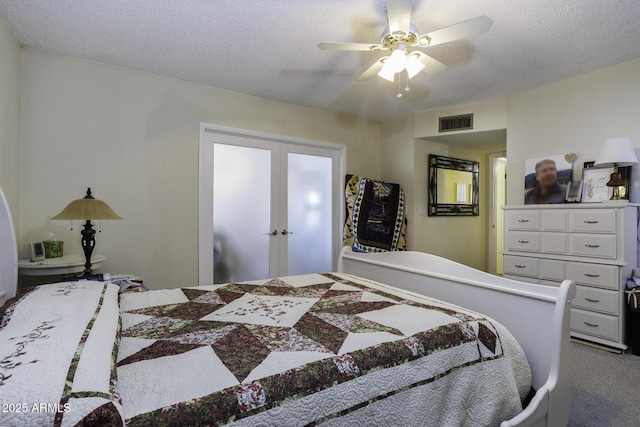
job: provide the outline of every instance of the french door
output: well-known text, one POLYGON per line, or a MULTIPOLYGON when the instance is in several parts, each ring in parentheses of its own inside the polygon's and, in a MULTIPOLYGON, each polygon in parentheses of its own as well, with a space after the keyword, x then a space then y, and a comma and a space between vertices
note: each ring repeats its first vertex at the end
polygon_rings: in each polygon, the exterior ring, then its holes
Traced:
POLYGON ((342 209, 342 184, 344 147, 254 133, 233 129, 202 125, 200 150, 200 199, 199 272, 200 284, 219 283, 334 270, 341 239, 342 209))

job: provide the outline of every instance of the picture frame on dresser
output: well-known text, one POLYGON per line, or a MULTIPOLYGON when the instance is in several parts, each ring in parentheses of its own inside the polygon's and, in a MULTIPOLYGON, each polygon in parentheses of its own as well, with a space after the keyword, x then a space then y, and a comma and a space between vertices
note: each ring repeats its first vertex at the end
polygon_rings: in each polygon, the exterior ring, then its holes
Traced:
MULTIPOLYGON (((620 187, 620 197, 623 199, 629 200, 631 176, 631 167, 619 167, 618 171, 625 183, 624 185, 620 187)), ((594 166, 595 161, 583 162, 583 183, 584 181, 584 176, 586 171, 587 175, 591 174, 591 169, 605 170, 609 170, 609 175, 607 178, 607 182, 610 177, 611 172, 613 171, 613 167, 604 167, 594 166)), ((608 195, 607 200, 611 197, 611 194, 608 195)))
POLYGON ((582 202, 589 203, 595 203, 602 202, 611 198, 613 192, 613 188, 606 185, 610 178, 610 176, 613 171, 613 167, 603 168, 596 168, 595 167, 583 169, 583 191, 582 202))

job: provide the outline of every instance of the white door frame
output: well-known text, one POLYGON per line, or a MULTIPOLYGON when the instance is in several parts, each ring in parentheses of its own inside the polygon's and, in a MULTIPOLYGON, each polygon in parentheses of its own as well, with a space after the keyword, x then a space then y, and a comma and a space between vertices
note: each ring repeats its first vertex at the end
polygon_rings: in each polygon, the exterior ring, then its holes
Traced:
POLYGON ((496 165, 499 158, 506 157, 506 152, 501 152, 497 153, 492 153, 488 155, 489 172, 488 176, 489 180, 488 217, 488 226, 489 234, 488 239, 487 264, 489 273, 493 274, 497 274, 497 233, 496 229, 497 217, 499 208, 497 206, 497 176, 496 165))
MULTIPOLYGON (((207 267, 213 264, 213 144, 207 141, 205 136, 212 133, 240 139, 247 143, 251 140, 257 140, 334 150, 337 155, 337 160, 334 164, 334 172, 339 177, 344 177, 346 168, 346 146, 344 145, 297 138, 205 123, 200 123, 199 150, 199 178, 198 235, 198 281, 199 285, 213 284, 213 268, 207 267)), ((340 252, 342 239, 342 227, 344 223, 344 184, 343 179, 336 179, 332 189, 334 210, 332 214, 333 228, 332 262, 334 271, 337 267, 337 256, 340 252)))

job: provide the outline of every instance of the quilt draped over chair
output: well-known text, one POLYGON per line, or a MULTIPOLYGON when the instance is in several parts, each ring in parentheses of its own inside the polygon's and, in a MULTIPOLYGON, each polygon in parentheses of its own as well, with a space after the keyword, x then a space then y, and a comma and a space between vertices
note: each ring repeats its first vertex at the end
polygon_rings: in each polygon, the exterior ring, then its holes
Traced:
POLYGON ((401 251, 406 250, 406 225, 404 194, 399 184, 388 183, 383 181, 347 174, 346 179, 345 195, 346 207, 345 224, 343 236, 343 245, 352 247, 355 251, 366 252, 401 251))

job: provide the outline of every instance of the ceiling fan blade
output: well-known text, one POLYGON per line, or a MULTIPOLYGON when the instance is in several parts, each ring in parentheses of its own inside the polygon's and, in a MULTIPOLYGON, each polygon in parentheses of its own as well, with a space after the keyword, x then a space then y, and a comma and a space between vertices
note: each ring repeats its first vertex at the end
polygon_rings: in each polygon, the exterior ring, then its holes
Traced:
POLYGON ((444 64, 428 55, 422 52, 418 51, 413 51, 410 55, 417 55, 419 61, 425 65, 425 66, 421 71, 427 74, 433 75, 441 73, 445 71, 448 67, 444 64))
POLYGON ((419 40, 426 36, 431 40, 428 46, 432 46, 468 37, 485 33, 490 29, 493 23, 491 19, 486 16, 481 16, 434 31, 420 36, 419 40))
POLYGON ((400 31, 404 33, 409 33, 411 21, 412 7, 412 0, 387 0, 386 6, 390 33, 392 34, 397 31, 400 31))
POLYGON ((384 50, 383 46, 379 44, 355 43, 342 43, 326 42, 318 43, 318 47, 322 50, 335 50, 358 51, 371 51, 384 50))
POLYGON ((369 79, 376 75, 382 68, 384 64, 384 60, 389 57, 388 56, 380 59, 376 62, 369 68, 363 73, 359 76, 357 80, 360 81, 368 80, 369 79))

